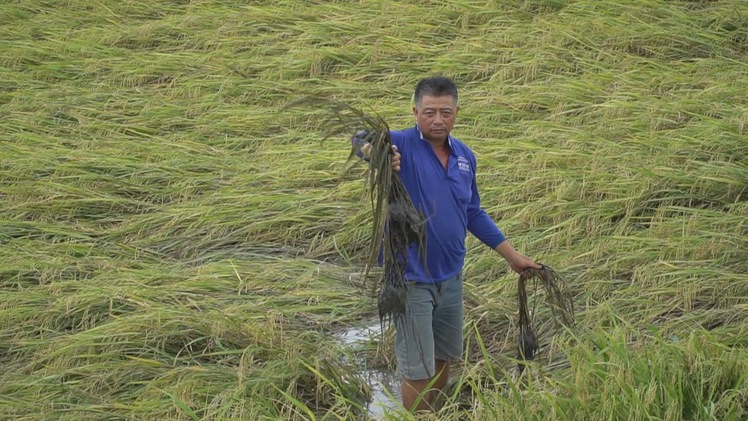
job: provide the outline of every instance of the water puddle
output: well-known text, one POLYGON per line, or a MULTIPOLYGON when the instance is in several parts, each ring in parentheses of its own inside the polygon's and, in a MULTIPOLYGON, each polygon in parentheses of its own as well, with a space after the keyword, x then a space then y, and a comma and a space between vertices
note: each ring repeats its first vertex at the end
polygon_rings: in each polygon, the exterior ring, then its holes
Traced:
POLYGON ((371 387, 371 400, 366 406, 369 415, 376 419, 382 419, 386 413, 398 407, 401 401, 400 382, 396 374, 387 369, 373 368, 369 366, 362 352, 364 346, 373 339, 381 336, 381 327, 378 320, 362 327, 355 327, 343 331, 336 336, 351 349, 353 354, 357 359, 356 364, 359 368, 359 373, 368 383, 371 387))

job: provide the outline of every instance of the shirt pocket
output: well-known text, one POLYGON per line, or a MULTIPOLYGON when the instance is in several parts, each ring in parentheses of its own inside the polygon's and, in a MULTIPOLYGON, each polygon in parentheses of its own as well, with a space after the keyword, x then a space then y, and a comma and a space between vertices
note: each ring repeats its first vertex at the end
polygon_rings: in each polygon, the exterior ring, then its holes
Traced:
POLYGON ((472 175, 468 172, 461 172, 456 181, 454 181, 453 188, 455 191, 455 195, 461 204, 465 205, 469 204, 472 198, 472 175))

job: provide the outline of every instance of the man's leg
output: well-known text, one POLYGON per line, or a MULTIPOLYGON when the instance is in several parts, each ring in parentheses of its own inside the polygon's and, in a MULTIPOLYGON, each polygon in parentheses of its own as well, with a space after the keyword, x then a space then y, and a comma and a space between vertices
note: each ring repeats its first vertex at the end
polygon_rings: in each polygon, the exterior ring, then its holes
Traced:
POLYGON ((429 393, 423 393, 432 382, 436 373, 434 349, 434 337, 432 326, 436 289, 433 285, 419 284, 408 285, 406 304, 406 313, 403 318, 396 320, 396 351, 398 371, 402 378, 401 382, 403 405, 406 409, 412 410, 429 409, 429 393))
POLYGON ((435 365, 437 376, 430 401, 433 404, 437 397, 445 388, 449 380, 450 362, 459 360, 462 356, 463 346, 463 288, 462 277, 459 275, 444 282, 438 290, 432 325, 434 337, 435 365))
POLYGON ((431 392, 424 393, 424 392, 433 379, 417 380, 409 380, 402 377, 401 384, 402 399, 403 407, 411 411, 427 410, 431 409, 431 403, 429 400, 431 392))
MULTIPOLYGON (((450 362, 445 360, 436 359, 436 369, 438 378, 435 382, 434 387, 436 393, 443 390, 447 383, 449 378, 450 362)), ((433 403, 433 398, 436 398, 435 393, 430 403, 433 403)))
POLYGON ((438 393, 445 387, 449 378, 449 361, 436 359, 435 364, 437 373, 435 377, 423 380, 410 380, 403 378, 401 384, 403 400, 403 406, 408 409, 415 410, 426 410, 431 409, 438 393), (416 407, 414 408, 415 403, 421 396, 421 399, 416 407), (424 393, 427 387, 429 391, 424 393))

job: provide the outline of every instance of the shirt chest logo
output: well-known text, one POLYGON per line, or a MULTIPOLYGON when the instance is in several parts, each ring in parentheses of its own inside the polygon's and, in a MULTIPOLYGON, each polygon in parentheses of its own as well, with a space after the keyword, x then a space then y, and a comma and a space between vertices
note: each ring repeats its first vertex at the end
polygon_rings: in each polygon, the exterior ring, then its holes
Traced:
POLYGON ((465 172, 470 172, 470 166, 469 162, 466 158, 462 156, 458 156, 457 160, 458 162, 458 167, 460 171, 465 172))

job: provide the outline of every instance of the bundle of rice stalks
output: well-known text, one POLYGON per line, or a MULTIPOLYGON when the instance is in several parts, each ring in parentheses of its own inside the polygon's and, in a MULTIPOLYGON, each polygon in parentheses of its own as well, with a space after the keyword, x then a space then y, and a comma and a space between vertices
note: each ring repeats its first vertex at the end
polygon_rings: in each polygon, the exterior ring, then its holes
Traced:
POLYGON ((565 279, 549 266, 543 265, 541 269, 526 268, 519 276, 518 285, 519 329, 518 352, 517 357, 520 361, 518 365, 519 372, 522 373, 526 365, 524 361, 533 360, 536 352, 539 348, 538 337, 533 328, 528 308, 526 285, 529 280, 533 278, 535 289, 539 279, 544 288, 547 302, 556 321, 567 327, 574 327, 574 310, 572 297, 565 279))
POLYGON ((372 267, 378 264, 381 255, 383 273, 379 283, 378 302, 378 311, 383 333, 388 325, 405 314, 407 285, 404 275, 408 260, 407 250, 412 244, 417 247, 422 256, 425 256, 425 216, 416 210, 400 178, 392 169, 393 154, 389 126, 379 115, 369 115, 360 110, 341 102, 316 98, 303 98, 288 106, 310 105, 323 114, 321 124, 324 131, 324 140, 334 136, 343 135, 351 139, 352 149, 347 161, 355 163, 359 162, 363 145, 370 144, 369 161, 370 167, 366 177, 368 188, 366 192, 371 199, 373 215, 372 228, 372 238, 364 268, 364 279, 368 279, 372 267))

